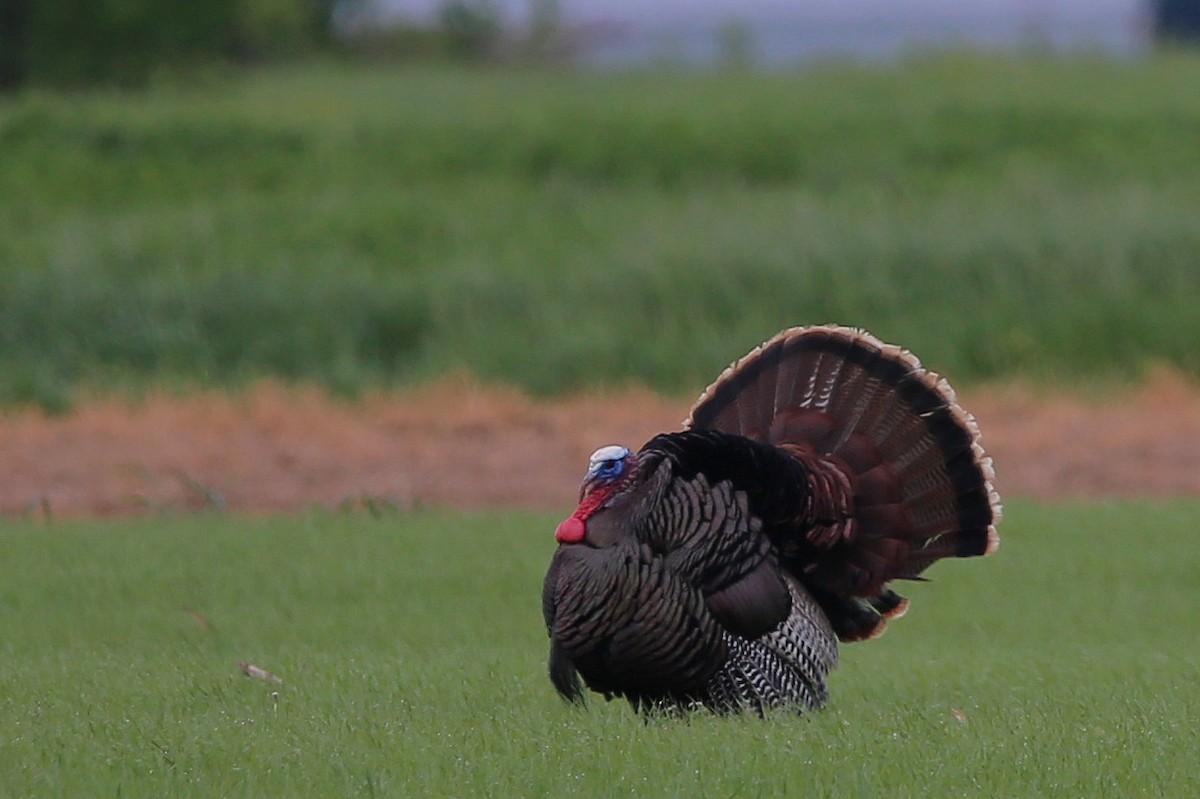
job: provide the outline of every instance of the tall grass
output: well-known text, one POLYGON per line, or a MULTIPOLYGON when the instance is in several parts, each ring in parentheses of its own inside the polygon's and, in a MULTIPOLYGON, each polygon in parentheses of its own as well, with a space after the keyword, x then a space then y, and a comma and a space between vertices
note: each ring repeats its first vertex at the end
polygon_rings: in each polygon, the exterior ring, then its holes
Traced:
POLYGON ((0 400, 65 405, 78 385, 234 384, 266 374, 319 382, 343 392, 425 378, 460 366, 543 393, 619 379, 689 391, 757 340, 788 324, 834 321, 866 325, 963 381, 1010 375, 1124 378, 1160 360, 1196 375, 1195 310, 1200 297, 1200 103, 1200 58, 1167 55, 1138 62, 943 57, 884 67, 833 66, 783 74, 561 73, 362 69, 333 65, 266 72, 212 86, 128 95, 33 94, 0 103, 0 400))
POLYGON ((878 641, 845 646, 827 710, 802 717, 710 718, 642 723, 622 704, 593 699, 584 711, 566 707, 556 698, 544 672, 545 640, 537 591, 550 555, 554 518, 531 514, 485 515, 310 516, 296 519, 166 518, 117 523, 0 524, 0 614, 5 622, 0 642, 0 794, 19 796, 747 796, 1193 796, 1200 785, 1195 767, 1200 649, 1189 631, 1200 594, 1193 534, 1196 502, 1016 506, 1009 509, 1001 552, 988 559, 938 564, 928 584, 901 585, 913 609, 878 641), (243 677, 237 663, 250 662, 284 678, 282 685, 243 677))

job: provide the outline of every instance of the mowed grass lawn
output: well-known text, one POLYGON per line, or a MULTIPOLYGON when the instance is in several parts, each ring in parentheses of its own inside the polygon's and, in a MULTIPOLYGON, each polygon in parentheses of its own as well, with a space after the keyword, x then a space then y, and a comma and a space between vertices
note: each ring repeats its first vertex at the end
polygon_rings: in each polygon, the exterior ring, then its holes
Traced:
POLYGON ((293 519, 208 516, 43 525, 6 521, 0 530, 0 795, 9 796, 847 796, 1195 796, 1200 787, 1197 771, 1200 659, 1195 617, 1200 603, 1200 562, 1193 539, 1200 502, 1010 505, 997 557, 935 565, 930 583, 907 585, 913 610, 880 640, 845 648, 826 711, 802 717, 696 718, 642 722, 623 704, 592 701, 584 711, 562 705, 545 678, 539 583, 552 549, 553 516, 533 514, 312 515, 293 519), (279 685, 243 676, 242 660, 283 677, 279 685))

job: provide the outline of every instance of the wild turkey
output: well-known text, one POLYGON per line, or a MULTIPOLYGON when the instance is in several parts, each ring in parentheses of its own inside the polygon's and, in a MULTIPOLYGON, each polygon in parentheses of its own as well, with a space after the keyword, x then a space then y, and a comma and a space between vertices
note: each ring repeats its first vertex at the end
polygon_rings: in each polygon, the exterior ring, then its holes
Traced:
POLYGON ((894 579, 914 579, 939 558, 986 555, 996 550, 1000 504, 974 419, 957 405, 951 387, 909 353, 853 328, 822 326, 785 330, 732 365, 699 397, 681 431, 655 436, 636 454, 621 446, 604 446, 592 455, 576 511, 556 528, 559 545, 545 578, 542 603, 550 641, 549 673, 553 685, 566 700, 582 701, 582 682, 609 698, 623 696, 640 711, 706 708, 716 711, 820 708, 827 699, 825 676, 837 663, 838 643, 874 638, 907 609, 907 601, 887 585, 894 579))

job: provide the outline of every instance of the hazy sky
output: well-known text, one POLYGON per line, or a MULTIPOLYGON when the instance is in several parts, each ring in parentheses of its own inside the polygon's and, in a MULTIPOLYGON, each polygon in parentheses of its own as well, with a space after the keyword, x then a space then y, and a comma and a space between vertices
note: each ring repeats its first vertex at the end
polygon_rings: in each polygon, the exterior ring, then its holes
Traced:
MULTIPOLYGON (((898 19, 939 15, 958 17, 1016 16, 1084 19, 1097 16, 1135 16, 1148 0, 653 0, 561 0, 561 6, 570 19, 615 19, 651 22, 674 19, 690 19, 696 21, 719 21, 733 17, 747 19, 826 19, 833 20, 870 18, 881 19, 898 19)), ((377 0, 385 7, 416 16, 429 15, 440 5, 439 0, 377 0)), ((528 7, 528 0, 496 0, 512 18, 519 18, 528 7)))
MULTIPOLYGON (((943 42, 1003 47, 1027 41, 1032 34, 1059 48, 1095 47, 1123 52, 1136 50, 1144 40, 1146 10, 1152 0, 560 0, 567 23, 611 23, 622 32, 601 60, 624 61, 648 57, 665 48, 684 56, 703 59, 711 55, 713 31, 719 25, 736 19, 750 26, 760 53, 771 62, 821 53, 888 54, 911 44, 934 46, 943 42)), ((375 0, 382 8, 412 18, 431 18, 440 4, 439 0, 375 0)), ((496 0, 510 24, 520 24, 529 6, 529 0, 496 0)))

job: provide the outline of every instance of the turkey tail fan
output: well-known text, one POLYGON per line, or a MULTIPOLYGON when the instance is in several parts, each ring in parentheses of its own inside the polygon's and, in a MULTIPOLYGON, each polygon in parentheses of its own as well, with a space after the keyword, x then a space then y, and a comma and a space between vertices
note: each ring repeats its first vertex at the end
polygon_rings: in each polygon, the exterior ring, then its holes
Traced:
POLYGON ((990 459, 981 448, 976 421, 958 405, 952 388, 938 375, 923 368, 916 357, 861 330, 836 325, 787 329, 729 366, 697 400, 684 426, 736 434, 784 448, 806 463, 818 481, 824 468, 849 477, 852 519, 835 529, 840 538, 806 550, 804 560, 783 561, 816 596, 842 640, 857 640, 881 634, 888 619, 903 614, 908 602, 884 585, 894 578, 916 579, 927 566, 942 558, 987 555, 999 546, 995 526, 1002 513, 990 459))

